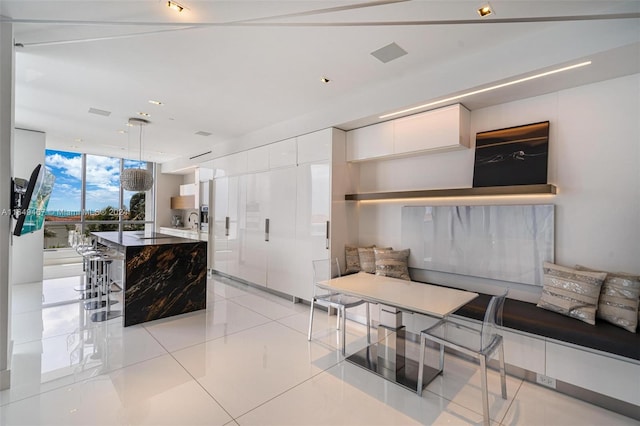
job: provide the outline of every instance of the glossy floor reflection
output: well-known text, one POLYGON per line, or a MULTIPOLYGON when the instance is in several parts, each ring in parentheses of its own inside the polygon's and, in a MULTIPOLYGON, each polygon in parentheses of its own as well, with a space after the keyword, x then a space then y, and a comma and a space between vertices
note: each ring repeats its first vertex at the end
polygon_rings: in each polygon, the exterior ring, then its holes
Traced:
MULTIPOLYGON (((431 383, 421 397, 345 361, 339 352, 335 319, 320 311, 315 317, 313 342, 306 341, 308 305, 296 304, 244 285, 221 279, 209 279, 207 310, 124 328, 119 318, 105 323, 92 323, 61 277, 51 282, 20 285, 12 289, 12 333, 14 348, 11 367, 12 388, 0 392, 0 425, 299 425, 306 424, 329 425, 482 424, 478 368, 470 362, 447 355, 444 374, 431 383), (43 308, 43 299, 56 301, 43 308)), ((498 374, 491 370, 489 380, 491 416, 496 425, 640 425, 636 421, 513 377, 508 377, 508 401, 500 399, 498 374)), ((346 352, 354 352, 366 345, 366 327, 349 321, 346 352)), ((72 287, 77 285, 78 277, 69 277, 66 282, 72 287)))

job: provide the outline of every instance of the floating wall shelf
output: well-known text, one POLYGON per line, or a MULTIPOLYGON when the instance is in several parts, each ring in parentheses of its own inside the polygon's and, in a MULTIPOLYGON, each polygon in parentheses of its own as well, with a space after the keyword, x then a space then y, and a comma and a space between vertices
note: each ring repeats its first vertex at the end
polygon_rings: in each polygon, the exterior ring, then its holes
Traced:
POLYGON ((485 196, 535 195, 551 195, 556 194, 556 186, 551 184, 538 184, 536 185, 496 186, 492 187, 464 188, 450 189, 420 190, 371 193, 345 194, 345 200, 350 201, 385 200, 419 198, 441 198, 485 196))

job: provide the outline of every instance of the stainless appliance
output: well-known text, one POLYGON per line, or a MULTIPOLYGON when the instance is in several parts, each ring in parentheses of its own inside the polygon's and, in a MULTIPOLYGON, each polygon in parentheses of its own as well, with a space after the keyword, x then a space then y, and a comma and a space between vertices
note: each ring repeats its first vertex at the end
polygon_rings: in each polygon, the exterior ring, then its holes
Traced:
POLYGON ((204 231, 208 231, 209 217, 209 209, 207 205, 204 205, 200 206, 200 229, 204 231))

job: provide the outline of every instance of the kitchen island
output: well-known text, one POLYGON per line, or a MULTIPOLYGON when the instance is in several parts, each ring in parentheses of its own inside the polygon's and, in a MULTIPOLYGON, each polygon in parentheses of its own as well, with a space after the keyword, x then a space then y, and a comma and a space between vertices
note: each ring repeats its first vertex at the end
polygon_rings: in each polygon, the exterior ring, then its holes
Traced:
POLYGON ((124 262, 122 274, 123 294, 123 325, 127 326, 199 310, 206 309, 207 242, 151 232, 137 231, 123 232, 91 232, 99 244, 109 247, 124 255, 124 262))

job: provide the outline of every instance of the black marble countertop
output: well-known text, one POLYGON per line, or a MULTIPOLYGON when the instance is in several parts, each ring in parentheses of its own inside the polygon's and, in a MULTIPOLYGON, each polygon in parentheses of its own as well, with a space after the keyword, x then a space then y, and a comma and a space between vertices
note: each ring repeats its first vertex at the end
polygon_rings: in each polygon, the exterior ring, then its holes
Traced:
POLYGON ((158 245, 175 244, 194 243, 201 242, 198 240, 172 236, 155 232, 135 231, 127 231, 123 232, 112 231, 108 232, 92 232, 91 234, 97 238, 99 243, 110 243, 126 247, 147 246, 158 245))

